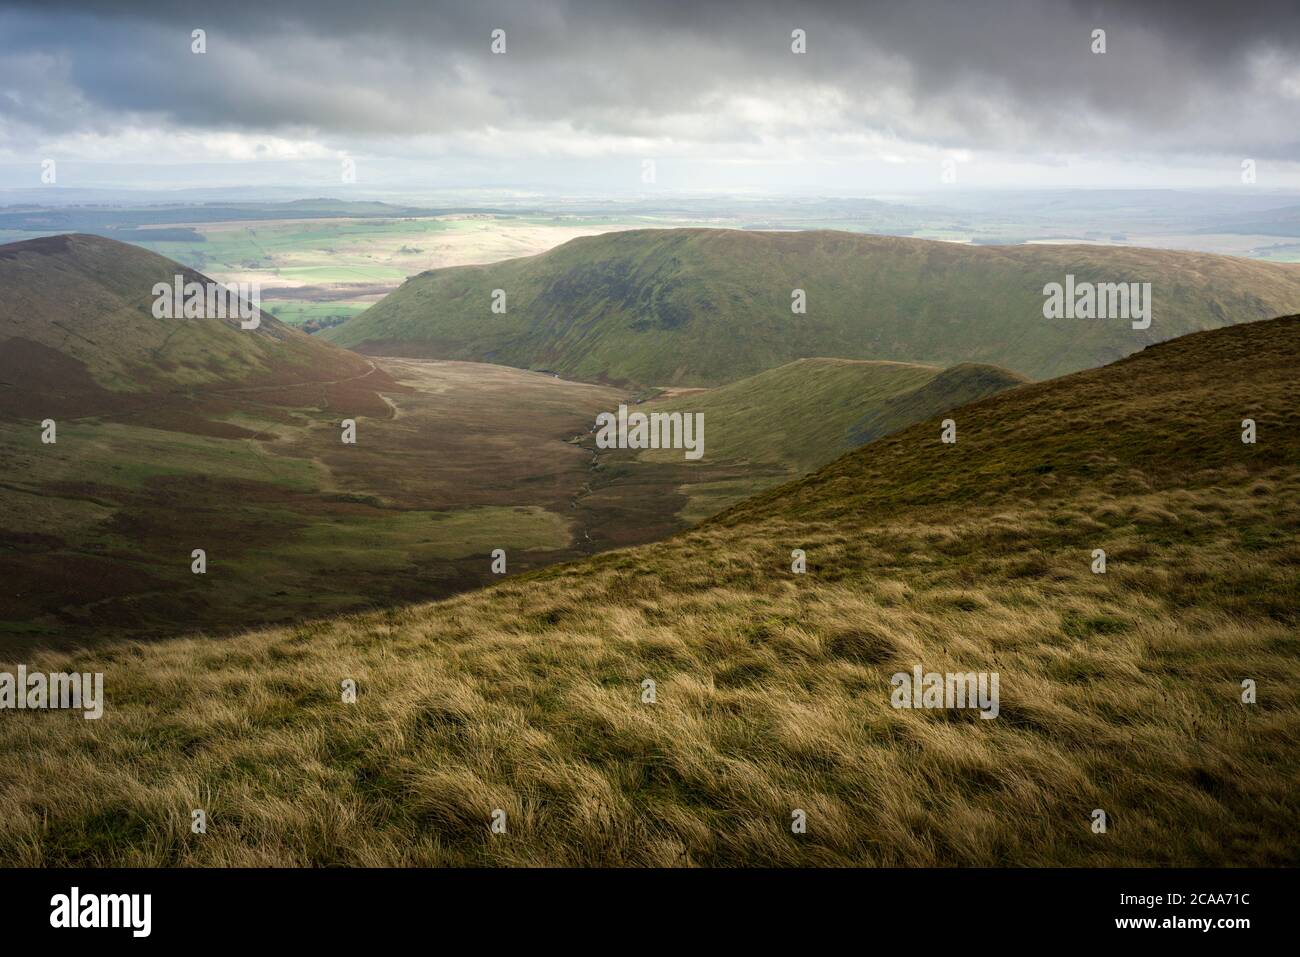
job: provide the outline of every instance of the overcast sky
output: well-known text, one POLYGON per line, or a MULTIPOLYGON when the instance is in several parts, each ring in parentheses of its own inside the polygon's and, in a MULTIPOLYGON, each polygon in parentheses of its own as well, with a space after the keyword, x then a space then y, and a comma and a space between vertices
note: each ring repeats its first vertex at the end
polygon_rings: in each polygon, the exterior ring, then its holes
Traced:
POLYGON ((40 186, 41 161, 56 160, 59 187, 320 183, 320 192, 339 193, 344 156, 354 160, 358 188, 486 186, 591 195, 667 191, 807 191, 850 194, 954 186, 1242 186, 1241 162, 1255 160, 1258 188, 1300 186, 1300 1, 1071 3, 1067 0, 956 0, 952 2, 713 2, 709 0, 454 2, 359 0, 7 3, 0 0, 0 186, 40 186), (206 30, 206 54, 192 53, 194 29, 206 30), (795 29, 806 31, 807 53, 791 52, 795 29), (505 53, 490 51, 495 29, 505 30, 505 53), (1106 53, 1093 53, 1095 29, 1105 29, 1106 53), (645 160, 655 161, 654 183, 644 183, 645 160), (957 183, 942 183, 946 161, 957 183))

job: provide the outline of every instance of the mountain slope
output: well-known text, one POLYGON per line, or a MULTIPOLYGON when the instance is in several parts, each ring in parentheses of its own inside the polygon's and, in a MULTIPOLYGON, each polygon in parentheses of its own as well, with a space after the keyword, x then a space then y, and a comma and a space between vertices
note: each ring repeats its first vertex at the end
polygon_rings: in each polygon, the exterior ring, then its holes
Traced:
POLYGON ((1150 344, 1194 331, 1300 309, 1300 268, 1196 253, 1117 247, 1039 245, 990 247, 824 231, 774 233, 703 229, 626 231, 572 241, 538 256, 488 265, 436 270, 418 275, 370 309, 325 334, 330 341, 368 353, 465 359, 552 370, 587 381, 706 386, 733 381, 800 358, 819 356, 931 363, 981 362, 1040 379, 1107 363, 1150 344), (1127 320, 1044 319, 1044 285, 1065 282, 1068 273, 1079 282, 1151 282, 1154 305, 1151 328, 1135 331, 1127 320), (806 292, 807 314, 791 314, 792 290, 806 292), (492 312, 494 290, 505 293, 505 315, 492 312))
POLYGON ((674 539, 519 576, 484 591, 421 607, 259 631, 218 643, 190 640, 42 658, 43 668, 106 672, 107 712, 102 723, 15 711, 0 723, 0 861, 23 864, 1100 865, 1293 865, 1300 861, 1300 743, 1300 420, 1294 381, 1300 362, 1300 315, 1186 336, 1102 369, 1006 391, 956 410, 958 444, 941 445, 937 419, 888 436, 674 539), (891 676, 915 669, 999 673, 998 717, 985 721, 968 708, 895 709, 891 676), (210 832, 196 841, 187 826, 190 807, 206 809, 210 832), (1258 443, 1241 443, 1241 419, 1258 422, 1258 443), (341 680, 357 682, 357 703, 340 703, 341 680), (807 573, 791 573, 794 548, 807 551, 807 573), (505 812, 506 835, 489 829, 496 811, 505 812), (1108 816, 1105 834, 1092 830, 1097 808, 1108 816), (1258 700, 1243 701, 1243 680, 1254 681, 1258 700), (1106 573, 1094 573, 1097 548, 1107 553, 1106 573), (802 811, 807 833, 791 832, 802 811))
POLYGON ((649 403, 647 411, 679 411, 703 413, 706 425, 714 425, 707 434, 709 457, 769 464, 787 464, 805 473, 850 449, 847 426, 867 408, 871 408, 900 393, 917 388, 940 371, 934 367, 917 364, 814 358, 796 361, 711 390, 670 401, 649 403))

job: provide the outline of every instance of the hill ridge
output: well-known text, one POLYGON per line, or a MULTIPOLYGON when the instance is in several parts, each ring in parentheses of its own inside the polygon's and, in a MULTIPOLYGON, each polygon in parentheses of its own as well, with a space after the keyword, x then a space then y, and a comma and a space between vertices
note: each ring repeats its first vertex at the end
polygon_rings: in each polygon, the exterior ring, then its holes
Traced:
POLYGON ((824 230, 773 232, 714 229, 641 229, 582 237, 535 256, 472 267, 448 267, 414 276, 375 306, 324 334, 329 340, 364 352, 484 361, 557 371, 567 377, 620 384, 706 386, 724 384, 798 358, 818 356, 947 364, 968 360, 1003 366, 1033 378, 1045 378, 1110 362, 1153 342, 1201 329, 1300 310, 1300 267, 1198 253, 1086 245, 980 246, 824 230), (1082 282, 1151 282, 1154 313, 1151 329, 1134 330, 1126 320, 1045 320, 1043 288, 1070 275, 1082 282), (791 308, 796 289, 806 295, 806 313, 794 314, 791 308), (491 310, 498 289, 506 312, 491 310))

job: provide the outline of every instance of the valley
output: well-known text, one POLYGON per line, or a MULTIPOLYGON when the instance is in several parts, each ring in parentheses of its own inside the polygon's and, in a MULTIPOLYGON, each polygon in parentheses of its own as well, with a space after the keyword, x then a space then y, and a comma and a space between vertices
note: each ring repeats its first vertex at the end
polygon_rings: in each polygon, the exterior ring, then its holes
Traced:
MULTIPOLYGON (((110 240, 72 235, 0 247, 0 278, 11 297, 0 315, 0 581, 0 641, 10 654, 30 647, 74 647, 113 638, 156 639, 197 632, 222 635, 261 623, 297 620, 451 594, 490 580, 489 552, 506 548, 510 572, 579 555, 571 502, 589 478, 588 454, 567 441, 622 395, 614 390, 498 366, 363 358, 306 337, 263 313, 255 328, 232 319, 159 319, 150 296, 156 283, 203 278, 152 254, 110 240), (195 548, 206 556, 201 576, 190 565, 195 548), (343 422, 354 423, 355 442, 344 443, 343 422)), ((597 521, 619 523, 617 499, 597 521)), ((622 534, 651 536, 663 529, 655 524, 622 534)))
POLYGON ((6 941, 85 931, 85 939, 335 947, 352 924, 376 947, 427 935, 431 902, 526 933, 579 903, 630 946, 658 904, 708 917, 738 880, 759 920, 727 921, 729 936, 813 907, 809 941, 839 930, 870 901, 891 926, 938 929, 947 941, 1195 936, 1246 945, 1290 930, 1288 874, 1300 857, 1300 6, 1059 0, 907 3, 333 2, 0 2, 0 872, 6 941), (665 892, 626 894, 614 868, 665 892))
POLYGON ((191 634, 221 637, 258 625, 298 621, 443 597, 485 585, 496 577, 488 555, 502 548, 508 574, 667 537, 748 495, 803 474, 870 439, 1024 379, 992 368, 820 359, 803 360, 715 390, 626 390, 483 362, 358 355, 296 331, 269 314, 188 319, 160 308, 155 292, 207 287, 204 275, 141 249, 94 236, 70 235, 0 246, 0 281, 12 294, 0 313, 0 506, 0 642, 6 649, 69 648, 117 639, 156 640, 191 634), (698 462, 654 452, 596 449, 592 427, 598 415, 628 402, 704 416, 710 426, 711 452, 698 462), (191 565, 197 549, 204 555, 201 575, 191 565))
MULTIPOLYGON (((1295 659, 1300 433, 1293 374, 1300 360, 1300 316, 1248 322, 1268 295, 1287 297, 1292 275, 1281 267, 1199 259, 1196 296, 1230 303, 1236 269, 1264 283, 1245 311, 1100 367, 1040 381, 991 362, 788 355, 827 343, 746 335, 765 349, 688 353, 666 329, 615 365, 575 382, 566 338, 624 336, 617 326, 545 325, 551 346, 523 337, 513 365, 418 355, 432 340, 409 340, 398 355, 353 353, 274 318, 158 318, 150 290, 206 277, 150 252, 100 237, 71 235, 0 246, 0 457, 0 657, 39 673, 105 674, 102 722, 15 711, 0 728, 0 859, 31 865, 701 865, 1279 863, 1295 859, 1288 752, 1300 729, 1295 659), (706 451, 597 447, 596 417, 619 408, 704 419, 706 451), (996 674, 999 699, 984 710, 891 707, 890 674, 996 674), (175 810, 202 804, 220 830, 195 843, 175 810), (514 840, 496 842, 482 822, 502 810, 514 840), (1103 842, 1086 825, 1097 807, 1115 825, 1103 842), (813 824, 802 840, 790 839, 792 808, 813 824)), ((620 293, 651 326, 672 314, 671 297, 635 282, 620 293)), ((502 266, 533 271, 592 242, 644 245, 646 234, 619 233, 502 266)), ((415 332, 443 328, 425 301, 398 291, 395 308, 415 332)), ((610 264, 596 282, 564 295, 607 316, 610 264)), ((1023 355, 1042 354, 1059 330, 1039 314, 1043 339, 1019 343, 1023 355)), ((714 236, 655 234, 655 255, 714 236)), ((470 342, 502 331, 464 318, 470 342)), ((382 305, 331 332, 386 319, 382 305)), ((944 259, 942 243, 900 250, 944 259)))
MULTIPOLYGON (((850 428, 862 416, 934 379, 937 368, 862 364, 849 379, 822 376, 825 404, 838 392, 835 419, 815 432, 816 411, 788 408, 780 370, 765 381, 637 407, 696 408, 714 425, 716 445, 702 462, 667 454, 595 449, 590 427, 598 414, 628 400, 621 391, 482 363, 374 357, 367 371, 347 380, 313 384, 322 394, 273 386, 187 391, 188 417, 172 419, 156 408, 60 418, 57 444, 45 447, 33 422, 0 422, 0 447, 8 475, 0 490, 0 574, 8 584, 0 600, 0 640, 8 647, 69 647, 113 638, 160 639, 198 631, 218 636, 251 627, 442 597, 491 583, 490 551, 505 549, 508 573, 665 537, 748 495, 802 474, 859 443, 850 428), (207 553, 206 575, 192 575, 189 552, 199 546, 207 553), (801 419, 810 427, 798 440, 776 423, 801 419), (355 421, 355 444, 342 443, 340 423, 355 421), (746 414, 735 414, 735 395, 746 395, 746 414)), ((943 409, 980 393, 958 390, 944 398, 943 409)), ((922 412, 909 410, 885 429, 915 421, 922 412)), ((832 368, 848 362, 814 359, 832 368)))

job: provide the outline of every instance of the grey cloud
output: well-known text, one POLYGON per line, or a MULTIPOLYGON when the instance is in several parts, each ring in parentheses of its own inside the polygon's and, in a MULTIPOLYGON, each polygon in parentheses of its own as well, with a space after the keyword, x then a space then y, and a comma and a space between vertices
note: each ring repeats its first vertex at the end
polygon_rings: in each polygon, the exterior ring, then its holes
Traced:
POLYGON ((797 98, 832 90, 841 105, 826 121, 831 132, 885 131, 920 144, 1032 154, 1198 152, 1296 159, 1300 111, 1300 14, 1293 3, 1099 3, 1029 0, 880 3, 579 2, 575 0, 464 3, 248 2, 137 2, 10 3, 0 47, 0 118, 38 130, 66 129, 70 116, 89 124, 136 116, 198 129, 319 132, 323 136, 458 134, 565 124, 588 136, 659 137, 719 144, 752 138, 752 131, 725 110, 738 97, 782 91, 797 98), (74 102, 64 111, 37 76, 14 76, 34 52, 67 66, 55 88, 74 102), (509 54, 496 58, 488 52, 488 32, 499 25, 508 31, 509 54), (197 25, 209 30, 209 55, 190 55, 188 32, 197 25), (791 56, 788 36, 794 26, 808 30, 809 54, 791 56), (1107 29, 1108 53, 1097 57, 1088 50, 1093 27, 1107 29), (683 134, 685 116, 712 119, 683 134))

